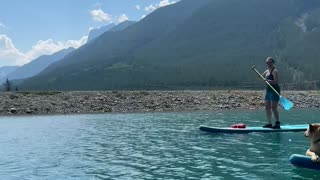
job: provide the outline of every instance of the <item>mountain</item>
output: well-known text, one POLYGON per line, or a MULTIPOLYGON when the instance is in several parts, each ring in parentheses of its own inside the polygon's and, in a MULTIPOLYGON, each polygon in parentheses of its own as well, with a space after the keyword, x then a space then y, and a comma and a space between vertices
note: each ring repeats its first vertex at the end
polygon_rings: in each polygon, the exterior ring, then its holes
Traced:
POLYGON ((108 31, 97 38, 94 42, 85 45, 63 60, 50 66, 38 75, 25 81, 21 87, 28 89, 65 89, 70 90, 115 89, 148 89, 172 87, 180 87, 189 88, 205 86, 235 86, 250 82, 258 82, 257 77, 250 69, 253 64, 261 71, 265 68, 265 57, 272 56, 276 58, 276 65, 279 69, 281 74, 281 80, 285 82, 301 82, 314 79, 320 79, 320 74, 316 72, 319 64, 320 53, 317 49, 317 43, 320 38, 320 1, 314 0, 270 0, 266 1, 256 0, 241 1, 237 0, 182 0, 177 3, 160 8, 138 22, 121 31, 116 32, 108 31))
POLYGON ((4 82, 4 81, 7 77, 7 75, 14 71, 18 68, 20 67, 18 66, 2 66, 4 67, 0 67, 0 81, 3 82, 4 82))
POLYGON ((120 23, 114 27, 109 30, 110 31, 114 32, 117 31, 122 31, 132 25, 136 23, 135 21, 125 21, 121 23, 120 23))
POLYGON ((96 38, 105 32, 108 31, 116 26, 114 23, 112 23, 107 25, 106 25, 99 28, 93 29, 89 32, 88 38, 87 42, 89 42, 96 38))
POLYGON ((134 24, 135 23, 137 23, 134 21, 124 21, 124 22, 117 24, 117 25, 113 23, 107 25, 100 28, 94 29, 90 31, 88 38, 88 42, 90 42, 98 37, 104 33, 108 31, 112 31, 113 32, 117 31, 121 31, 134 24))
POLYGON ((74 50, 74 48, 67 48, 69 49, 64 49, 57 52, 51 55, 45 55, 41 56, 30 62, 20 67, 15 69, 15 70, 10 72, 7 76, 9 80, 21 79, 31 77, 39 73, 49 66, 49 65, 62 59, 68 54, 74 50))

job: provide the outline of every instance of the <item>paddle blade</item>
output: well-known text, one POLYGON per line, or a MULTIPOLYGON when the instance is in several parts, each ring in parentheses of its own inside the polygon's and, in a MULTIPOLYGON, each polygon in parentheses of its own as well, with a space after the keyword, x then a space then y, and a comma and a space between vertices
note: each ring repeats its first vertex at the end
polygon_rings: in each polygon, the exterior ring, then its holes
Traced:
POLYGON ((280 103, 284 109, 288 111, 289 110, 295 105, 292 103, 292 102, 285 98, 281 96, 280 97, 280 103))

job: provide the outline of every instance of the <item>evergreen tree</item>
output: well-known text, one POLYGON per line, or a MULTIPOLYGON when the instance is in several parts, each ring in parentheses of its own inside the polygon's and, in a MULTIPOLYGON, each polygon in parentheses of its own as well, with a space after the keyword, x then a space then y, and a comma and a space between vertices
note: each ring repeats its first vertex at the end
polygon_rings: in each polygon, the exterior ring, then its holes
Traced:
POLYGON ((5 91, 11 91, 11 83, 7 77, 5 84, 4 82, 5 91))

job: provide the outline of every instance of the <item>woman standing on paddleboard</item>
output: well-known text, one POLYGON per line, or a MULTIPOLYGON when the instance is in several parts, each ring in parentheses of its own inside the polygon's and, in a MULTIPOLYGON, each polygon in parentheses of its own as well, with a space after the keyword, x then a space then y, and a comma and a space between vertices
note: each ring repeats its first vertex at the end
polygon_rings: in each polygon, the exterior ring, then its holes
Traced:
MULTIPOLYGON (((265 106, 267 118, 268 123, 262 127, 267 128, 272 128, 279 129, 280 127, 279 114, 277 108, 279 101, 280 97, 279 96, 271 87, 267 86, 266 88, 265 101, 265 106), (275 124, 273 127, 271 121, 272 113, 273 113, 275 120, 275 124)), ((265 79, 266 81, 270 83, 273 88, 280 94, 280 87, 278 83, 279 79, 279 75, 277 70, 274 65, 275 61, 272 57, 268 57, 266 60, 267 68, 268 68, 262 75, 265 79)))

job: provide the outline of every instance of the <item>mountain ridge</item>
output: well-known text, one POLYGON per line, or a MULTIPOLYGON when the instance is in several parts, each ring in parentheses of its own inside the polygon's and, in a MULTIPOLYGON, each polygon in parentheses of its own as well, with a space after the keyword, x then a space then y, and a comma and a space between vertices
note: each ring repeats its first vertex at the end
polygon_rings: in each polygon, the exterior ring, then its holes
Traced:
MULTIPOLYGON (((288 0, 279 1, 273 0, 268 1, 250 0, 243 2, 235 0, 217 0, 213 1, 207 0, 199 1, 183 0, 175 4, 158 9, 140 21, 120 32, 106 32, 89 45, 81 47, 65 60, 48 67, 47 71, 41 73, 37 76, 28 80, 22 85, 27 89, 74 89, 79 90, 102 89, 146 89, 158 86, 184 86, 188 87, 211 86, 222 84, 229 86, 257 80, 254 74, 250 74, 250 67, 256 64, 258 69, 263 69, 264 59, 269 56, 276 56, 276 64, 283 74, 282 79, 289 82, 297 80, 293 77, 295 72, 307 72, 307 68, 312 68, 308 63, 303 63, 299 60, 308 50, 309 59, 305 60, 314 64, 318 64, 316 60, 320 55, 315 48, 308 48, 303 51, 299 50, 302 42, 307 47, 311 44, 315 45, 320 34, 318 30, 302 32, 300 27, 295 23, 300 16, 306 13, 312 14, 306 19, 308 30, 313 23, 313 29, 319 25, 315 17, 319 16, 320 3, 316 1, 288 0), (82 82, 75 82, 76 79, 82 79, 82 82)), ((313 78, 320 78, 318 74, 312 69, 312 75, 302 77, 301 81, 313 78)))

